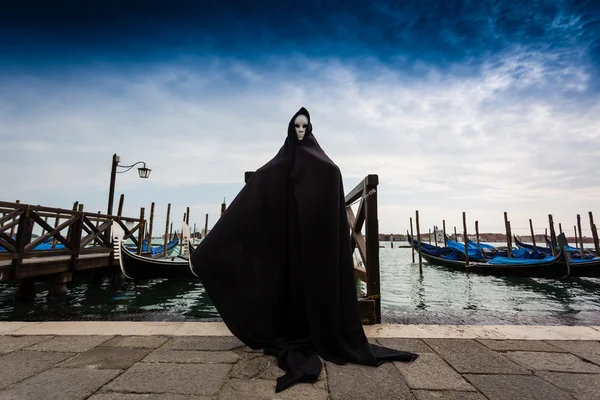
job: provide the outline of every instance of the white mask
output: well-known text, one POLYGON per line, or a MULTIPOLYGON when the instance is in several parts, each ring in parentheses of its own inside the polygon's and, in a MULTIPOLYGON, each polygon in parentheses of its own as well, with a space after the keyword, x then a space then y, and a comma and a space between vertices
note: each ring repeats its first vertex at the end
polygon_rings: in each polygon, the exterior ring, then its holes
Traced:
POLYGON ((294 121, 294 124, 297 135, 298 140, 300 141, 304 138, 308 124, 308 120, 307 116, 301 114, 296 117, 294 121))

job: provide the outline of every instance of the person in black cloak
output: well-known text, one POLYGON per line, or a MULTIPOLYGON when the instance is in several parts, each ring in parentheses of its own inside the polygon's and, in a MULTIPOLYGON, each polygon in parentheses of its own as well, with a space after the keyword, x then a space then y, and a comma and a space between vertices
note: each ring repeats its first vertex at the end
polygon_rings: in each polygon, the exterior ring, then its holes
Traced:
POLYGON ((224 322, 233 334, 252 349, 264 349, 264 353, 277 357, 279 367, 286 373, 277 379, 276 392, 280 392, 298 382, 315 382, 323 369, 319 357, 339 365, 349 362, 377 366, 387 361, 414 361, 419 355, 370 344, 364 333, 359 314, 352 255, 341 172, 337 166, 323 151, 313 134, 308 111, 302 107, 290 120, 285 142, 275 157, 253 173, 248 181, 210 232, 191 255, 193 267, 224 322))

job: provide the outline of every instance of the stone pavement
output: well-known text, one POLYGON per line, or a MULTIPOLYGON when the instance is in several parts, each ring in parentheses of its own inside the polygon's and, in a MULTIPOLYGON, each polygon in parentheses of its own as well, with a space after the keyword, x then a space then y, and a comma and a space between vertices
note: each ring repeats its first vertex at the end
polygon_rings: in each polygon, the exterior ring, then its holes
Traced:
POLYGON ((388 347, 420 353, 419 359, 412 363, 388 363, 376 368, 350 364, 340 366, 325 362, 320 380, 313 384, 299 384, 279 394, 274 393, 275 380, 281 373, 274 358, 248 348, 231 335, 193 336, 155 333, 142 335, 34 334, 20 334, 15 329, 3 329, 0 322, 0 400, 17 399, 161 400, 288 399, 416 399, 420 400, 441 399, 473 400, 486 399, 600 399, 600 338, 583 340, 525 340, 466 338, 412 338, 370 337, 371 341, 388 347))

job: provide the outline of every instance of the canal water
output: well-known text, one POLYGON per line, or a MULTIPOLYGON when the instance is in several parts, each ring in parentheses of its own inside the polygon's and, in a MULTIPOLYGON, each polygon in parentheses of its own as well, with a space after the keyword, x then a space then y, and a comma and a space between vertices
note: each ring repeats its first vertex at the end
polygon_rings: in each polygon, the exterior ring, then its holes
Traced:
MULTIPOLYGON (((417 265, 412 263, 411 250, 407 248, 391 248, 389 243, 383 242, 380 251, 382 298, 382 319, 384 323, 424 324, 530 324, 553 325, 600 325, 600 279, 574 278, 563 280, 528 278, 501 278, 468 274, 424 263, 422 276, 417 265)), ((192 281, 155 280, 151 281, 112 283, 108 279, 96 284, 78 280, 70 283, 67 301, 56 303, 46 301, 47 284, 37 284, 37 298, 31 304, 15 304, 13 300, 16 289, 15 284, 0 283, 0 320, 122 320, 145 321, 217 321, 219 316, 200 283, 192 281)))

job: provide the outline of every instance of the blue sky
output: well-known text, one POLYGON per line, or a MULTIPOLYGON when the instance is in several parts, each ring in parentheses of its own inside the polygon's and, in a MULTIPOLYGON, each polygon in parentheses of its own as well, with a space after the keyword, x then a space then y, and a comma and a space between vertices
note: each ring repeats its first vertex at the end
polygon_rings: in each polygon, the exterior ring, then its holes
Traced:
POLYGON ((470 227, 479 219, 481 231, 503 231, 503 211, 507 211, 517 234, 528 232, 528 217, 543 231, 549 212, 565 227, 572 227, 576 213, 599 212, 600 188, 600 6, 595 1, 306 1, 219 2, 183 1, 22 2, 5 7, 0 17, 0 169, 11 169, 11 178, 3 182, 1 199, 69 208, 76 199, 91 211, 106 210, 111 155, 117 152, 125 165, 143 159, 153 171, 149 180, 140 180, 134 171, 118 176, 116 194, 125 193, 125 213, 135 215, 154 200, 157 204, 157 226, 162 226, 167 202, 173 203, 173 218, 179 219, 189 205, 193 222, 202 225, 207 212, 211 224, 216 220, 223 197, 231 201, 243 184, 243 171, 256 169, 275 154, 285 139, 287 122, 301 105, 310 110, 317 140, 342 170, 347 192, 369 172, 380 175, 380 231, 405 232, 408 219, 419 208, 423 227, 461 224, 461 213, 466 210, 470 227))

